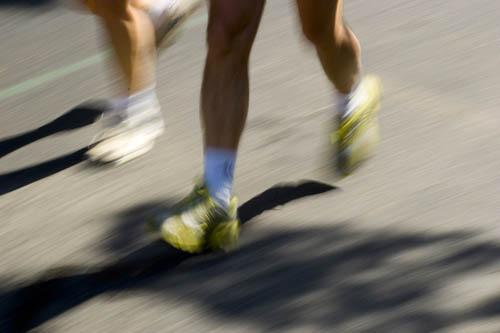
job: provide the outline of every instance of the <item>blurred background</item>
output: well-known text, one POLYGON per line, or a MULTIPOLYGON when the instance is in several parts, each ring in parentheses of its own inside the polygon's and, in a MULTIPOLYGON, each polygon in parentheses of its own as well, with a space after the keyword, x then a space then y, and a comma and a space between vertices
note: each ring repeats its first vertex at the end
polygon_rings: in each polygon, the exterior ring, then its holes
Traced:
POLYGON ((206 8, 190 19, 179 41, 159 58, 158 87, 167 129, 153 151, 144 157, 118 168, 91 168, 83 160, 84 149, 98 130, 98 108, 81 103, 114 94, 117 81, 95 17, 69 10, 50 0, 0 0, 0 332, 35 330, 43 332, 500 332, 500 123, 499 106, 500 2, 494 0, 454 1, 414 0, 345 0, 345 17, 362 42, 364 70, 381 76, 385 89, 381 120, 383 141, 376 157, 355 175, 341 181, 332 177, 327 135, 335 101, 312 50, 301 38, 293 0, 269 0, 251 59, 251 94, 250 113, 238 163, 235 189, 242 203, 240 212, 245 223, 239 251, 227 256, 218 254, 190 257, 149 240, 143 232, 143 216, 182 197, 201 168, 202 158, 198 103, 205 48, 206 8))

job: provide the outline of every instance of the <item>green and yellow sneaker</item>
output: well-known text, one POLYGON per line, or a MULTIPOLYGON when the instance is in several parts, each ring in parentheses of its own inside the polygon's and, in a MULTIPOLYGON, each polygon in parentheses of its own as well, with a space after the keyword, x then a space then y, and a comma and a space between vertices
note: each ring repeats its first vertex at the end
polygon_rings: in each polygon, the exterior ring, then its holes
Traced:
POLYGON ((346 110, 347 116, 341 117, 338 122, 337 129, 331 134, 331 141, 337 147, 336 156, 336 163, 337 171, 343 176, 349 175, 371 156, 376 147, 380 141, 378 121, 377 117, 380 106, 381 92, 381 84, 377 77, 370 76, 366 76, 362 80, 346 107, 352 110, 346 110))
MULTIPOLYGON (((207 249, 228 251, 236 245, 239 237, 240 223, 237 217, 237 199, 233 197, 227 210, 217 206, 205 187, 197 185, 189 195, 174 206, 168 216, 164 216, 158 224, 156 228, 160 232, 163 239, 172 246, 180 250, 191 253, 198 253, 207 249)), ((150 226, 155 224, 153 220, 150 226)))

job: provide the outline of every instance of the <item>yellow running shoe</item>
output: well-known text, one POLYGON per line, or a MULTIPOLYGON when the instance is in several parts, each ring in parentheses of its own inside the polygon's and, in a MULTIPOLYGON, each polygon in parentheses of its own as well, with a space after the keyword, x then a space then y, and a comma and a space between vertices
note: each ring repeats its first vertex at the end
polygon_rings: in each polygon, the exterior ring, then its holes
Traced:
POLYGON ((174 206, 168 216, 159 217, 159 221, 150 221, 150 227, 159 231, 163 239, 172 246, 180 250, 191 253, 199 253, 207 249, 228 251, 234 247, 238 241, 240 229, 240 223, 237 217, 237 199, 233 196, 227 210, 225 210, 216 204, 209 194, 205 187, 197 185, 189 195, 174 206))
POLYGON ((378 112, 380 107, 381 91, 381 84, 378 78, 371 76, 366 76, 362 80, 357 88, 350 97, 345 110, 344 116, 340 117, 337 129, 331 134, 331 141, 337 147, 336 156, 336 166, 338 171, 342 176, 346 176, 350 174, 372 155, 380 140, 378 120, 378 112))

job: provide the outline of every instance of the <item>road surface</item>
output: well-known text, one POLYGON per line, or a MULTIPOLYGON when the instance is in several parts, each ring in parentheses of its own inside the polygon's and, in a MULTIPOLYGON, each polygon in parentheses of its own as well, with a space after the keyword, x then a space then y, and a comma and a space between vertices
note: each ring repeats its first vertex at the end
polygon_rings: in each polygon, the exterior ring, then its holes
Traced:
POLYGON ((345 1, 346 17, 362 41, 364 69, 381 75, 385 90, 381 120, 383 141, 377 156, 354 176, 340 181, 331 174, 327 133, 335 99, 311 49, 301 37, 292 0, 269 0, 251 59, 251 109, 237 167, 236 190, 245 222, 240 249, 231 255, 187 256, 152 241, 142 232, 144 216, 175 201, 189 191, 193 178, 202 171, 198 105, 204 53, 205 9, 191 19, 177 44, 160 57, 157 85, 168 130, 150 154, 120 168, 95 168, 82 161, 82 151, 99 128, 95 112, 86 108, 66 113, 88 100, 108 97, 117 91, 116 75, 94 18, 59 7, 18 6, 7 0, 0 2, 0 280, 1 331, 80 332, 500 332, 500 125, 499 105, 500 3, 494 0, 452 1, 417 0, 345 1))

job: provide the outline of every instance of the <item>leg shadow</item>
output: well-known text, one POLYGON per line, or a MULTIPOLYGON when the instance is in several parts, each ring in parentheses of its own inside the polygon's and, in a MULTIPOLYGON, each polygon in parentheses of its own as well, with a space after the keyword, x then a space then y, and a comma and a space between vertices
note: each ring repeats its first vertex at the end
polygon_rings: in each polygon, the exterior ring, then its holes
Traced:
MULTIPOLYGON (((105 292, 126 290, 148 279, 165 273, 194 256, 177 250, 161 241, 157 241, 146 245, 111 264, 104 267, 90 268, 68 267, 49 272, 39 280, 26 286, 6 292, 1 303, 6 304, 0 318, 0 332, 26 332, 92 298, 105 292)), ((306 181, 296 184, 283 184, 269 189, 240 206, 239 213, 243 224, 247 223, 252 219, 265 211, 301 198, 320 194, 334 190, 333 186, 312 181, 306 181)), ((148 205, 148 210, 157 209, 159 205, 148 205)))
MULTIPOLYGON (((0 158, 5 156, 23 147, 42 139, 55 134, 81 128, 89 125, 97 121, 107 107, 104 102, 98 102, 84 104, 73 109, 47 124, 31 131, 14 136, 0 141, 0 158)), ((16 171, 0 174, 0 195, 6 194, 49 176, 81 162, 85 159, 86 147, 64 156, 16 171)))
POLYGON ((74 108, 48 123, 36 129, 17 135, 4 139, 0 141, 0 158, 1 158, 21 148, 39 140, 58 133, 78 129, 90 125, 97 121, 107 107, 107 105, 103 102, 97 102, 95 103, 83 104, 74 108))
POLYGON ((79 163, 85 160, 87 148, 84 148, 61 157, 29 167, 0 175, 0 196, 16 190, 52 175, 79 163))

